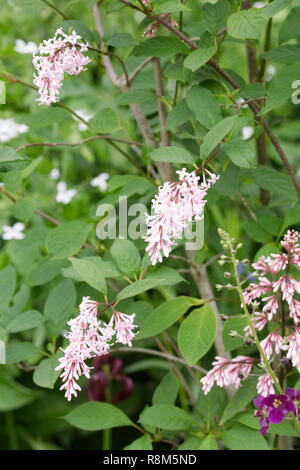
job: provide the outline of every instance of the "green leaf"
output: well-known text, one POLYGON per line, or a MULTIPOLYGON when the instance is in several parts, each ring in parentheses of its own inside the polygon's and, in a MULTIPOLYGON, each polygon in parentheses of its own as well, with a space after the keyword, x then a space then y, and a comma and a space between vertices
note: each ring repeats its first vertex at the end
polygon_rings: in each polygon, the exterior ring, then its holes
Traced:
POLYGON ((152 442, 151 437, 147 434, 135 440, 130 444, 125 447, 124 450, 153 450, 152 442))
POLYGON ((235 38, 242 39, 250 38, 253 39, 259 39, 264 28, 266 24, 267 20, 259 9, 242 10, 229 16, 227 23, 227 31, 229 35, 235 38))
POLYGON ((204 126, 209 129, 216 125, 221 119, 221 113, 220 108, 216 99, 212 92, 207 89, 197 86, 193 86, 188 92, 186 98, 188 106, 195 116, 198 122, 204 126))
POLYGON ((253 220, 250 220, 252 221, 243 224, 244 229, 248 236, 253 240, 257 242, 263 243, 267 243, 271 242, 271 236, 263 229, 259 223, 253 220))
POLYGON ((205 159, 231 130, 234 125, 236 120, 236 116, 232 116, 226 118, 219 122, 212 128, 209 131, 204 137, 202 145, 200 150, 202 159, 205 159))
POLYGON ((104 108, 96 113, 96 114, 89 122, 91 129, 95 132, 103 134, 110 133, 116 130, 120 129, 120 121, 119 116, 116 112, 109 108, 104 108))
POLYGON ((10 301, 11 300, 16 287, 16 274, 12 266, 9 265, 3 269, 0 270, 0 308, 2 312, 8 305, 10 301))
POLYGON ((281 230, 281 233, 284 233, 285 230, 292 225, 297 225, 300 221, 300 202, 297 202, 294 207, 293 207, 287 211, 285 216, 281 230))
POLYGON ((143 56, 147 57, 150 56, 161 57, 168 56, 179 53, 187 53, 188 51, 187 47, 178 39, 174 37, 160 36, 156 36, 142 42, 137 46, 133 49, 132 54, 136 56, 143 56))
POLYGON ((242 87, 241 91, 240 92, 240 96, 248 99, 252 99, 259 98, 266 95, 266 90, 265 86, 261 83, 251 83, 242 87))
POLYGON ((55 258, 67 258, 76 254, 79 252, 87 237, 91 229, 91 225, 87 225, 87 224, 81 221, 76 220, 74 221, 64 223, 57 227, 51 230, 48 235, 46 241, 46 247, 48 252, 55 258))
POLYGON ((126 92, 128 93, 123 93, 118 100, 119 105, 126 105, 138 103, 142 103, 152 101, 156 99, 156 97, 154 93, 150 91, 144 90, 134 90, 136 91, 126 92))
POLYGON ((178 344, 180 351, 190 366, 194 365, 202 357, 203 357, 213 344, 216 335, 217 327, 216 319, 213 309, 208 305, 202 306, 202 308, 193 310, 180 326, 178 334, 178 344))
POLYGON ((225 323, 223 327, 223 341, 226 351, 230 351, 238 348, 244 344, 244 339, 239 336, 231 337, 230 333, 232 330, 237 332, 239 335, 243 336, 245 327, 248 323, 246 318, 242 316, 233 316, 235 317, 228 318, 225 323))
POLYGON ((299 6, 292 9, 291 10, 282 24, 281 22, 279 33, 279 42, 281 43, 289 41, 291 39, 300 37, 299 25, 300 17, 300 6, 299 6))
POLYGON ((134 282, 128 286, 127 286, 119 292, 116 298, 119 300, 122 300, 131 297, 135 296, 141 293, 158 286, 161 285, 161 279, 153 279, 149 278, 151 279, 147 279, 139 280, 134 282))
POLYGON ((258 251, 255 256, 254 261, 255 262, 257 262, 259 258, 259 257, 263 256, 268 257, 271 253, 275 253, 275 254, 279 252, 277 245, 274 243, 272 242, 265 245, 261 248, 258 251))
POLYGON ((26 162, 29 164, 31 160, 26 157, 25 157, 20 153, 16 152, 15 149, 5 146, 1 146, 0 151, 0 165, 5 164, 17 162, 26 162))
POLYGON ((160 15, 166 13, 175 13, 181 11, 191 11, 191 8, 190 8, 186 5, 176 0, 165 0, 161 1, 155 2, 154 9, 155 14, 160 15))
POLYGON ((261 57, 268 61, 281 63, 288 64, 292 64, 295 62, 300 61, 300 46, 298 45, 289 44, 273 49, 272 49, 261 55, 261 57))
POLYGON ((190 428, 194 422, 193 418, 189 415, 183 410, 173 405, 167 404, 157 404, 144 410, 140 416, 139 422, 143 424, 150 425, 159 428, 171 431, 181 431, 190 428))
POLYGON ((74 268, 83 280, 97 290, 105 294, 107 293, 107 287, 102 272, 101 267, 96 265, 95 263, 91 261, 86 259, 76 258, 71 257, 70 260, 74 268))
POLYGON ((174 129, 175 128, 183 124, 188 121, 192 114, 192 113, 187 104, 185 97, 184 99, 180 100, 171 110, 168 114, 166 122, 166 130, 174 129))
POLYGON ((32 217, 34 213, 34 207, 32 202, 29 198, 25 198, 20 201, 19 201, 14 204, 13 205, 11 209, 13 215, 18 219, 26 223, 31 220, 32 217))
POLYGON ((226 447, 227 447, 231 450, 269 450, 269 448, 266 441, 259 431, 252 430, 242 425, 236 424, 231 428, 227 430, 222 433, 221 437, 226 447))
POLYGON ((239 138, 235 138, 224 144, 222 144, 221 148, 230 159, 235 165, 244 168, 249 168, 253 166, 255 157, 255 151, 253 145, 249 142, 244 141, 239 138))
POLYGON ((55 372, 55 369, 59 364, 58 358, 62 356, 62 352, 60 351, 52 356, 41 361, 35 370, 33 376, 33 381, 37 386, 45 388, 53 389, 56 381, 58 377, 61 373, 61 370, 55 372))
POLYGON ((71 412, 64 416, 64 419, 77 428, 88 431, 97 431, 119 427, 128 426, 132 426, 131 420, 118 408, 108 403, 91 401, 77 407, 72 410, 71 412))
POLYGON ((216 50, 216 46, 211 46, 213 47, 203 48, 199 48, 190 53, 185 59, 184 62, 184 66, 189 69, 193 71, 193 72, 197 70, 201 67, 215 54, 216 50))
POLYGON ((221 418, 220 424, 222 425, 230 419, 246 406, 250 402, 254 399, 257 394, 256 386, 257 382, 257 377, 248 377, 233 396, 228 404, 225 409, 223 414, 221 418))
POLYGON ((176 376, 172 370, 164 376, 161 382, 157 387, 154 392, 152 400, 153 405, 160 404, 169 404, 174 405, 178 394, 179 386, 178 380, 176 376))
POLYGON ((61 22, 60 22, 57 28, 63 28, 64 32, 68 34, 71 34, 73 30, 84 39, 85 39, 90 43, 91 43, 95 42, 93 34, 87 26, 82 22, 78 20, 66 20, 61 22))
POLYGON ((65 279, 53 289, 47 298, 45 305, 44 314, 48 320, 49 326, 49 333, 50 337, 55 337, 59 336, 61 332, 67 321, 71 316, 76 300, 76 293, 74 285, 72 281, 68 279, 65 279))
POLYGON ((12 260, 17 267, 20 273, 27 275, 30 268, 40 260, 40 250, 42 246, 45 242, 45 239, 50 230, 45 227, 38 227, 26 232, 24 239, 20 240, 12 240, 7 243, 9 255, 12 260))
POLYGON ((6 328, 8 332, 14 333, 31 329, 39 326, 44 323, 45 319, 42 314, 35 310, 29 310, 22 313, 13 319, 13 321, 8 324, 6 328))
POLYGON ((226 24, 226 20, 230 12, 230 6, 227 0, 220 0, 215 4, 205 3, 202 10, 203 12, 203 19, 206 29, 210 34, 215 35, 219 32, 224 28, 226 24))
POLYGON ((240 179, 240 175, 241 171, 237 166, 230 162, 225 171, 221 173, 220 177, 213 187, 212 190, 219 194, 231 197, 235 195, 239 188, 240 179))
POLYGON ((285 104, 287 100, 291 100, 293 91, 292 84, 294 81, 299 79, 300 69, 300 63, 298 62, 283 68, 283 69, 278 72, 272 80, 267 92, 267 95, 264 108, 260 112, 259 114, 262 115, 285 104))
POLYGON ((135 339, 142 339, 150 337, 155 335, 165 330, 175 323, 192 305, 191 301, 184 297, 178 297, 162 304, 158 307, 153 310, 151 314, 147 317, 143 325, 140 332, 135 339))
POLYGON ((30 342, 12 341, 6 345, 6 363, 9 364, 20 362, 31 358, 36 355, 40 353, 40 349, 30 342))
POLYGON ((199 448, 199 450, 219 450, 219 448, 213 433, 209 433, 202 443, 201 444, 199 448))
POLYGON ((69 118, 69 113, 65 110, 61 108, 53 107, 47 107, 47 109, 40 109, 31 114, 27 114, 24 116, 22 116, 22 120, 21 122, 29 126, 31 130, 37 128, 45 127, 54 124, 65 121, 69 118))
POLYGON ((153 150, 149 155, 153 160, 161 162, 182 163, 195 164, 194 160, 190 153, 183 148, 175 146, 166 146, 168 147, 163 147, 153 150))
POLYGON ((135 274, 139 272, 140 266, 141 261, 139 252, 134 243, 128 240, 118 239, 112 244, 111 250, 111 254, 120 271, 126 274, 135 274))
POLYGON ((136 42, 134 38, 131 34, 122 32, 124 33, 117 33, 112 35, 104 44, 108 45, 115 47, 132 47, 136 45, 136 42))
POLYGON ((196 412, 204 422, 206 426, 210 429, 215 425, 217 419, 222 413, 227 403, 227 395, 224 389, 221 388, 216 385, 214 385, 208 394, 204 395, 202 388, 199 393, 196 405, 196 412))
POLYGON ((34 390, 25 387, 11 380, 8 380, 0 376, 0 412, 6 412, 20 408, 30 403, 39 397, 39 393, 34 390))
POLYGON ((275 170, 274 168, 267 167, 264 165, 260 165, 254 170, 250 169, 244 171, 243 175, 248 178, 252 179, 253 183, 257 184, 260 187, 268 191, 272 194, 277 193, 287 202, 298 202, 297 194, 295 189, 291 183, 290 177, 282 171, 275 170))
POLYGON ((267 5, 262 9, 261 10, 263 16, 268 20, 273 16, 285 8, 290 4, 292 0, 273 0, 272 2, 267 5))
POLYGON ((29 279, 30 286, 35 286, 42 285, 48 282, 60 274, 63 268, 66 264, 66 260, 44 260, 36 266, 30 274, 29 279))
POLYGON ((168 286, 177 284, 181 282, 188 282, 174 269, 170 268, 166 266, 161 266, 152 272, 147 272, 145 279, 160 279, 161 281, 161 286, 168 286))

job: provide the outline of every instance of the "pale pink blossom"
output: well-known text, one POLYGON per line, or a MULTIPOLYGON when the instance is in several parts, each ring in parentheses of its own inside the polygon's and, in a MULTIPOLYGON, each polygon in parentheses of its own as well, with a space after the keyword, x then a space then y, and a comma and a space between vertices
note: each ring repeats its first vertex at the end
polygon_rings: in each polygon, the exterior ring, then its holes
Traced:
POLYGON ((68 322, 70 328, 69 332, 65 335, 69 342, 68 346, 62 350, 64 354, 59 360, 60 364, 55 370, 63 370, 60 376, 63 382, 63 384, 60 389, 65 391, 65 396, 70 402, 72 395, 77 396, 77 391, 81 390, 76 381, 84 374, 89 379, 91 367, 86 364, 89 359, 107 354, 110 348, 113 337, 116 336, 116 342, 132 346, 132 340, 136 334, 132 330, 137 327, 133 323, 135 314, 127 315, 120 312, 114 312, 110 322, 107 324, 97 318, 98 314, 99 303, 90 299, 90 297, 83 297, 82 301, 79 307, 80 313, 68 322))
POLYGON ((258 394, 260 394, 264 396, 267 396, 271 394, 274 394, 275 392, 273 385, 274 382, 273 381, 272 377, 268 374, 264 374, 259 377, 257 385, 257 390, 258 394))
POLYGON ((287 345, 283 346, 283 349, 287 350, 287 352, 286 357, 291 360, 292 363, 294 367, 296 367, 299 372, 300 372, 300 328, 297 328, 296 330, 292 332, 290 336, 287 339, 287 345))
POLYGON ((268 317, 268 320, 271 320, 272 318, 276 313, 279 307, 279 299, 277 294, 276 294, 269 296, 262 299, 263 301, 267 301, 263 308, 263 311, 267 313, 268 317))
POLYGON ((241 380, 248 376, 252 368, 254 359, 250 357, 244 356, 238 356, 231 360, 217 356, 212 364, 214 367, 207 374, 207 375, 200 380, 205 395, 210 391, 213 386, 215 382, 220 387, 231 385, 235 385, 237 389, 241 385, 241 380))
POLYGON ((71 75, 78 75, 81 71, 86 70, 85 67, 90 61, 89 57, 83 55, 82 52, 88 51, 88 44, 81 41, 81 36, 77 35, 74 30, 71 35, 65 34, 61 27, 56 32, 53 38, 43 41, 39 46, 39 55, 33 55, 33 64, 37 72, 34 76, 33 82, 38 88, 38 92, 40 96, 37 101, 41 104, 49 105, 58 101, 59 91, 62 85, 65 72, 71 75))
POLYGON ((283 344, 283 339, 281 335, 275 331, 273 331, 260 343, 263 351, 268 361, 270 359, 273 353, 279 354, 283 344))
POLYGON ((162 254, 168 258, 172 248, 176 244, 175 239, 182 239, 183 230, 187 227, 189 222, 199 220, 203 218, 203 213, 206 202, 205 198, 208 190, 216 181, 219 177, 206 171, 209 176, 208 181, 203 175, 203 181, 199 184, 200 177, 195 172, 189 173, 184 169, 176 172, 179 174, 179 182, 171 183, 167 182, 159 188, 159 192, 152 201, 152 211, 151 215, 146 214, 146 221, 148 228, 145 240, 148 244, 146 250, 151 258, 152 265, 155 265, 157 261, 162 262, 162 254))
MULTIPOLYGON (((253 312, 251 320, 253 326, 256 331, 260 331, 264 328, 268 321, 268 317, 266 313, 264 312, 253 312)), ((250 326, 248 324, 244 329, 246 338, 248 335, 252 335, 250 326)))
POLYGON ((136 327, 133 322, 134 322, 135 314, 129 315, 115 311, 112 317, 112 321, 114 324, 116 334, 116 338, 117 342, 121 343, 130 347, 132 346, 132 339, 136 336, 137 332, 135 334, 133 331, 136 327))
POLYGON ((296 326, 299 322, 300 316, 300 305, 299 301, 295 299, 295 295, 300 294, 300 281, 296 280, 288 271, 290 266, 300 267, 300 258, 299 235, 295 230, 289 230, 284 237, 281 243, 282 246, 288 253, 281 253, 271 254, 267 257, 261 256, 256 263, 252 265, 255 270, 258 277, 258 283, 251 283, 243 293, 243 297, 246 304, 250 304, 260 297, 263 302, 266 302, 263 311, 267 313, 269 321, 278 313, 281 301, 285 301, 288 305, 289 309, 289 314, 296 326), (269 275, 271 279, 265 276, 269 275))
POLYGON ((274 283, 273 288, 274 292, 276 292, 280 289, 282 292, 282 296, 283 300, 286 300, 289 304, 292 300, 295 292, 300 295, 300 282, 295 280, 294 278, 286 274, 282 276, 274 283))

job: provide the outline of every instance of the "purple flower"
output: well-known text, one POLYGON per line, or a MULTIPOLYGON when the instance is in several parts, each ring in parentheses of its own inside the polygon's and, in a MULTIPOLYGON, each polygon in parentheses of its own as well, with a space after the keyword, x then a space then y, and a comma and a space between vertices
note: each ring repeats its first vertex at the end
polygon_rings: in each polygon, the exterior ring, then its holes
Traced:
POLYGON ((262 435, 265 435, 268 429, 270 422, 274 424, 278 424, 282 422, 285 417, 288 413, 292 412, 296 415, 298 415, 299 409, 297 407, 300 397, 300 390, 296 391, 294 389, 288 388, 285 394, 271 394, 265 397, 260 395, 254 400, 254 404, 258 410, 255 413, 255 417, 260 417, 260 424, 261 428, 260 431, 262 435))
POLYGON ((269 411, 268 417, 271 423, 278 424, 284 419, 285 415, 292 411, 293 412, 295 411, 295 407, 292 401, 285 395, 277 395, 273 394, 275 395, 270 395, 264 399, 264 405, 268 407, 269 411))

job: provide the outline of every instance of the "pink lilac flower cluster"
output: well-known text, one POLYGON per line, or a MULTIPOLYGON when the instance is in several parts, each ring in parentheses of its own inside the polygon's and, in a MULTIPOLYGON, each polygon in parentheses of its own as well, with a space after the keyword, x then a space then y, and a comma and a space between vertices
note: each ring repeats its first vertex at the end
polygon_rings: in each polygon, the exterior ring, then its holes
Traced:
POLYGON ((259 284, 251 283, 246 290, 243 295, 246 304, 250 304, 256 299, 260 297, 265 304, 262 310, 268 320, 272 320, 278 311, 280 306, 280 300, 284 301, 288 304, 289 314, 296 326, 300 321, 300 303, 295 297, 296 294, 300 294, 300 281, 296 280, 289 272, 289 267, 294 266, 299 269, 300 267, 300 258, 299 233, 294 230, 289 230, 281 243, 286 252, 282 252, 277 254, 271 254, 267 257, 261 256, 256 263, 252 265, 258 274, 259 284), (268 274, 270 278, 266 277, 268 274))
POLYGON ((61 350, 65 353, 59 360, 60 364, 55 370, 64 370, 60 376, 63 382, 64 382, 60 389, 66 389, 65 396, 70 402, 72 395, 77 396, 76 390, 81 390, 77 382, 80 376, 84 375, 89 379, 91 368, 85 362, 92 357, 98 357, 107 354, 111 345, 111 341, 115 335, 116 342, 132 347, 132 339, 137 335, 133 331, 136 327, 133 322, 135 314, 129 315, 113 310, 113 314, 108 324, 98 319, 98 310, 100 303, 92 300, 88 297, 83 297, 82 301, 79 307, 80 312, 78 316, 68 322, 71 330, 65 335, 69 342, 68 346, 61 350))
MULTIPOLYGON (((267 359, 270 360, 274 353, 278 354, 282 351, 286 351, 286 357, 291 360, 293 366, 300 370, 300 330, 299 326, 300 316, 300 302, 295 298, 300 292, 300 281, 296 280, 289 272, 289 267, 293 266, 300 269, 300 260, 299 233, 294 230, 289 230, 281 243, 285 251, 277 254, 271 254, 267 257, 262 256, 252 266, 256 270, 259 283, 251 283, 243 294, 244 300, 248 305, 255 301, 255 309, 252 315, 252 323, 256 331, 261 331, 270 320, 282 320, 277 316, 284 314, 284 308, 287 307, 288 312, 293 324, 291 334, 284 338, 275 330, 270 333, 261 343, 262 349, 267 359), (259 297, 264 304, 261 312, 256 311, 259 297)), ((245 329, 246 336, 252 335, 249 325, 245 329)))
MULTIPOLYGON (((151 38, 151 37, 155 36, 161 24, 159 21, 151 22, 144 32, 142 36, 145 37, 151 38)), ((168 14, 162 14, 159 16, 163 19, 173 27, 178 26, 178 23, 168 14)), ((144 4, 146 3, 144 2, 143 2, 144 4)))
MULTIPOLYGON (((299 233, 294 230, 289 230, 281 243, 286 253, 271 254, 267 257, 261 256, 257 262, 252 265, 260 283, 251 283, 243 293, 244 302, 249 305, 254 301, 254 311, 252 315, 252 325, 256 331, 261 331, 270 320, 281 320, 282 310, 285 301, 289 314, 290 320, 294 324, 290 327, 287 323, 285 328, 291 328, 291 333, 286 337, 281 336, 276 329, 271 332, 260 342, 263 353, 268 361, 272 361, 274 356, 286 351, 286 358, 290 360, 293 366, 300 372, 300 329, 299 325, 300 315, 300 303, 295 297, 300 291, 300 283, 289 272, 289 267, 293 266, 299 269, 300 261, 299 233), (259 297, 265 303, 261 311, 257 311, 259 297)), ((215 382, 221 387, 236 383, 237 388, 240 384, 240 380, 235 383, 236 362, 241 361, 241 355, 237 358, 229 360, 218 356, 213 364, 213 369, 209 371, 207 375, 201 379, 204 393, 208 393, 215 382)), ((275 393, 273 379, 268 372, 258 377, 257 390, 261 396, 266 397, 275 393)), ((254 359, 245 357, 243 358, 247 374, 243 369, 244 379, 250 373, 254 359)), ((248 324, 245 328, 245 338, 249 341, 248 337, 252 335, 251 329, 248 324)))
POLYGON ((252 368, 254 359, 250 357, 244 356, 238 356, 231 360, 227 359, 217 356, 212 364, 214 367, 209 371, 207 375, 200 380, 202 384, 204 394, 206 395, 211 389, 215 382, 220 387, 231 385, 235 385, 237 389, 241 385, 241 380, 247 378, 252 368))
POLYGON ((260 427, 261 425, 260 434, 265 435, 268 429, 270 422, 274 424, 278 424, 282 422, 286 415, 292 412, 297 418, 299 415, 300 394, 300 390, 295 390, 291 388, 287 388, 284 394, 277 395, 275 394, 270 394, 264 397, 265 396, 260 395, 254 400, 254 404, 257 409, 255 413, 255 417, 260 417, 260 427))
POLYGON ((189 173, 184 168, 177 172, 179 176, 179 182, 167 182, 159 188, 159 192, 152 201, 151 215, 146 214, 147 233, 145 240, 148 244, 146 250, 151 258, 152 265, 155 265, 157 261, 162 262, 162 251, 164 256, 168 257, 171 251, 172 246, 176 245, 175 239, 180 239, 184 230, 187 226, 189 222, 199 220, 203 218, 203 213, 206 202, 205 197, 209 188, 216 182, 219 177, 205 170, 203 174, 203 181, 199 184, 200 177, 195 172, 189 173), (205 176, 205 172, 209 175, 207 180, 205 176))
POLYGON ((59 89, 61 88, 65 73, 72 75, 77 75, 85 69, 85 67, 90 61, 89 57, 83 55, 82 52, 88 51, 88 44, 81 41, 81 37, 74 31, 69 35, 65 34, 61 27, 56 32, 53 38, 43 41, 39 46, 39 55, 33 55, 33 64, 37 72, 35 73, 33 82, 38 88, 38 92, 40 96, 37 100, 41 104, 49 105, 58 101, 59 89))

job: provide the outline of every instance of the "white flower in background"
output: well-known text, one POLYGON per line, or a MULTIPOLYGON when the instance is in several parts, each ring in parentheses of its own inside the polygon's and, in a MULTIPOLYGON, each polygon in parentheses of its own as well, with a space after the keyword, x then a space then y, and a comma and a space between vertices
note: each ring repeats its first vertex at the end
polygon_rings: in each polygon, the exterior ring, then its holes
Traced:
POLYGON ((53 168, 50 173, 49 175, 50 179, 55 180, 59 178, 60 176, 60 172, 58 168, 53 168))
MULTIPOLYGON (((76 114, 86 121, 88 122, 93 116, 94 115, 89 114, 84 110, 75 110, 76 114)), ((76 116, 73 116, 76 121, 79 121, 78 129, 81 131, 84 131, 88 129, 88 126, 84 123, 79 120, 76 116)))
POLYGON ((17 137, 20 134, 24 133, 28 131, 28 127, 24 124, 19 124, 15 122, 13 118, 10 118, 6 119, 0 119, 0 142, 6 142, 13 138, 17 137))
POLYGON ((57 190, 56 201, 62 203, 62 204, 66 204, 70 203, 72 199, 75 195, 77 192, 75 189, 67 190, 67 186, 65 182, 61 181, 57 184, 57 190))
POLYGON ((267 66, 266 73, 266 81, 271 81, 276 72, 276 68, 272 65, 271 64, 267 66))
POLYGON ((109 178, 109 174, 105 173, 102 173, 98 175, 98 176, 91 180, 90 184, 94 187, 98 187, 99 190, 103 192, 105 192, 107 189, 107 185, 108 187, 107 181, 109 178))
POLYGON ((253 4, 254 9, 255 8, 263 8, 265 7, 265 3, 260 1, 256 2, 253 4))
POLYGON ((13 239, 20 240, 24 238, 25 236, 23 232, 22 232, 25 227, 24 223, 18 222, 11 227, 6 225, 2 226, 3 233, 2 235, 2 239, 5 240, 9 240, 13 239))
POLYGON ((243 104, 245 101, 245 99, 241 97, 239 97, 236 99, 236 103, 241 104, 241 108, 245 108, 244 109, 248 108, 248 104, 244 104, 243 106, 243 104))
POLYGON ((242 128, 242 138, 243 140, 247 140, 251 138, 253 136, 254 132, 254 128, 251 126, 246 126, 242 128))
POLYGON ((19 53, 24 54, 31 54, 31 55, 37 52, 38 48, 37 44, 31 41, 30 41, 27 43, 25 43, 25 41, 21 39, 18 39, 15 41, 15 45, 14 50, 19 53))

